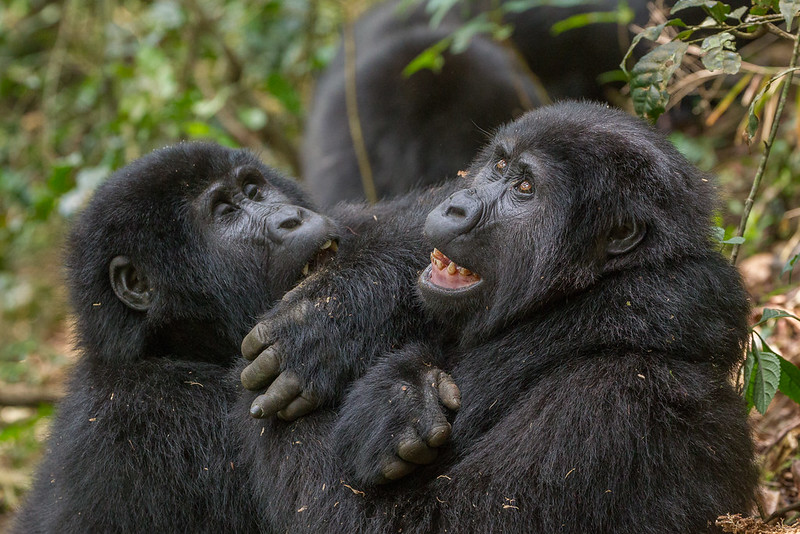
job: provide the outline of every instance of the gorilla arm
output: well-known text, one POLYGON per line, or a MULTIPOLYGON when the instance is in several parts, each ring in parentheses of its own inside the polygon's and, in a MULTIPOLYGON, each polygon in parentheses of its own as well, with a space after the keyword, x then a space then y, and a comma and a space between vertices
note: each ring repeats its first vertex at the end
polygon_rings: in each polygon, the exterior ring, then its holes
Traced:
POLYGON ((337 257, 324 268, 312 274, 293 290, 247 335, 242 344, 243 355, 253 362, 242 371, 242 383, 249 390, 268 389, 253 401, 251 413, 254 417, 268 417, 277 414, 281 419, 293 420, 320 406, 337 404, 350 381, 361 376, 376 357, 395 347, 425 336, 429 326, 416 294, 415 281, 429 251, 423 237, 422 228, 427 212, 458 186, 451 183, 438 188, 428 189, 372 206, 343 205, 335 215, 345 230, 337 257))

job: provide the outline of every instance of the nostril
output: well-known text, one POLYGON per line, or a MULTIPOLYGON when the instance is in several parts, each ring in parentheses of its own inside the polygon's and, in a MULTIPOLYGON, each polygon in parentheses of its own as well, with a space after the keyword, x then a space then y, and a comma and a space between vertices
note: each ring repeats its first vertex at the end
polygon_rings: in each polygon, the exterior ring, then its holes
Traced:
POLYGON ((279 228, 285 230, 292 230, 302 225, 302 221, 298 218, 293 217, 285 220, 280 223, 279 228))
POLYGON ((466 212, 463 208, 456 206, 448 206, 445 212, 445 216, 451 216, 463 218, 466 217, 466 212))

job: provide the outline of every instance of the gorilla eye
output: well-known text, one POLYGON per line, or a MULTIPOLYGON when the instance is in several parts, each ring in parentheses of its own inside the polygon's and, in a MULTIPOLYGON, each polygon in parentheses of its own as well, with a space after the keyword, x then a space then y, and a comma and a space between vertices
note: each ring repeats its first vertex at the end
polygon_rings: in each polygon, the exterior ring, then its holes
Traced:
POLYGON ((500 159, 500 160, 496 162, 495 167, 496 169, 501 171, 505 169, 507 165, 507 163, 505 159, 500 159))
POLYGON ((533 192, 533 187, 532 183, 528 180, 527 179, 522 181, 516 185, 516 188, 519 192, 529 194, 533 192))
POLYGON ((260 197, 261 192, 259 186, 250 182, 243 187, 243 191, 245 195, 248 199, 254 200, 260 197))

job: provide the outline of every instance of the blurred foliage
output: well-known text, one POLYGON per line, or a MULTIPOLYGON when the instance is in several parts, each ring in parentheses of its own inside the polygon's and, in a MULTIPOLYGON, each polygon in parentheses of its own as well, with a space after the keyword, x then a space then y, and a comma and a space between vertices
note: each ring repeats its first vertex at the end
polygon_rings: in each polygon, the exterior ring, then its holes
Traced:
POLYGON ((297 166, 296 142, 313 71, 325 65, 334 52, 341 15, 338 2, 264 0, 252 2, 225 2, 213 0, 159 1, 63 1, 9 0, 0 6, 0 306, 0 329, 11 334, 0 350, 2 362, 24 359, 34 341, 63 317, 63 296, 53 291, 59 252, 52 247, 61 236, 62 220, 77 211, 92 191, 112 170, 154 148, 184 139, 202 138, 255 149, 267 160, 293 174, 297 166), (21 327, 14 322, 37 319, 37 326, 21 327))

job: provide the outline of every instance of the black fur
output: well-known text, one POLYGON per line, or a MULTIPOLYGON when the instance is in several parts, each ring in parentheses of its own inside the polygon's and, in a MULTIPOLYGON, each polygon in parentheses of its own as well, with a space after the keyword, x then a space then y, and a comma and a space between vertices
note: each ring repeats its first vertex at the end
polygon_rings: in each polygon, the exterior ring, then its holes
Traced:
POLYGON ((312 532, 582 532, 613 533, 708 532, 718 514, 749 511, 757 479, 743 401, 728 382, 744 351, 748 303, 737 272, 714 249, 707 230, 716 195, 710 178, 695 170, 663 137, 636 119, 599 105, 567 103, 538 110, 501 129, 469 169, 469 188, 452 195, 429 215, 425 230, 433 243, 454 261, 483 277, 480 286, 454 294, 430 286, 427 271, 419 278, 424 301, 441 323, 443 342, 427 346, 412 345, 386 357, 357 382, 337 414, 322 411, 290 425, 271 420, 244 434, 255 496, 262 505, 262 523, 275 531, 312 532), (451 446, 444 448, 439 462, 394 485, 371 486, 382 465, 395 454, 402 434, 428 416, 414 371, 425 373, 433 362, 449 371, 463 392, 462 406, 453 419, 451 446))
POLYGON ((66 263, 78 345, 83 354, 70 377, 68 394, 58 408, 46 454, 28 498, 15 521, 14 532, 245 532, 258 530, 249 513, 248 494, 241 491, 245 477, 237 461, 238 441, 227 423, 228 409, 238 396, 238 378, 229 372, 239 355, 239 342, 258 316, 297 281, 303 265, 335 229, 331 222, 310 210, 297 184, 266 167, 248 153, 197 142, 159 150, 123 168, 101 186, 71 232, 66 263), (127 258, 136 270, 127 287, 115 285, 112 258, 127 258), (119 293, 137 294, 128 301, 119 293))

